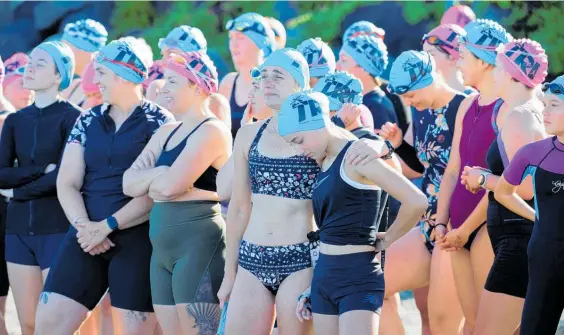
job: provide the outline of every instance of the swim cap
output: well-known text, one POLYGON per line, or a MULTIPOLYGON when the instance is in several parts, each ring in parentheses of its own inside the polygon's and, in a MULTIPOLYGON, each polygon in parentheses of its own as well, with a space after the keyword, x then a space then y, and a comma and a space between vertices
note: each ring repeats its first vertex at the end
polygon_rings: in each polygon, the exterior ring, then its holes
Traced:
POLYGON ((385 30, 376 26, 372 23, 368 21, 358 21, 349 26, 345 32, 343 36, 342 44, 344 45, 349 38, 354 37, 360 35, 372 35, 377 37, 383 40, 385 36, 385 30))
POLYGON ((166 67, 180 74, 196 84, 208 94, 216 93, 218 89, 218 74, 215 66, 209 57, 205 54, 201 52, 189 52, 178 55, 174 54, 169 60, 166 67))
POLYGON ((68 23, 65 27, 62 39, 69 42, 77 48, 89 52, 94 52, 99 50, 107 43, 108 34, 104 26, 99 22, 89 19, 76 21, 75 23, 68 23))
POLYGON ((225 27, 228 31, 238 31, 244 34, 251 39, 258 48, 264 51, 264 56, 267 57, 275 50, 275 38, 274 33, 266 19, 261 14, 250 12, 241 15, 235 19, 228 21, 225 27))
POLYGON ((49 42, 45 42, 36 47, 47 52, 53 59, 59 74, 61 78, 61 82, 59 88, 61 91, 69 87, 71 81, 74 76, 75 66, 75 61, 74 54, 70 48, 70 47, 63 43, 58 41, 53 41, 49 42))
POLYGON ((327 74, 335 72, 336 66, 336 62, 334 53, 327 43, 323 42, 320 38, 311 38, 302 42, 296 49, 306 58, 310 71, 310 76, 317 78, 325 76, 327 74))
POLYGON ((96 58, 96 62, 107 67, 116 74, 124 79, 139 85, 147 78, 147 67, 136 53, 131 43, 127 41, 116 40, 111 42, 100 50, 100 51, 96 58))
POLYGON ((441 24, 441 25, 433 29, 428 33, 423 36, 422 40, 422 44, 426 42, 431 45, 436 47, 450 55, 453 59, 457 60, 459 56, 460 37, 466 35, 466 31, 457 25, 451 24, 441 24))
POLYGON ((18 79, 19 76, 23 76, 25 71, 25 67, 29 62, 29 57, 25 54, 20 52, 13 55, 9 58, 3 63, 3 78, 4 76, 3 87, 5 88, 9 86, 14 80, 18 79))
POLYGON ((387 48, 382 39, 376 37, 372 35, 357 35, 346 40, 346 43, 343 45, 342 49, 354 59, 357 63, 360 66, 371 75, 378 78, 385 70, 388 64, 388 55, 387 48))
POLYGON ((278 20, 272 17, 266 17, 266 19, 270 26, 273 31, 275 39, 277 43, 278 44, 280 40, 280 45, 277 45, 277 49, 280 48, 284 48, 286 43, 287 37, 286 31, 284 25, 278 20))
POLYGON ((142 84, 145 90, 146 89, 147 89, 152 82, 163 78, 164 70, 165 65, 166 67, 166 63, 162 60, 158 60, 153 62, 152 66, 149 68, 147 77, 142 84))
POLYGON ((497 22, 489 20, 479 19, 469 23, 465 26, 466 36, 460 37, 460 44, 465 47, 478 58, 489 64, 494 65, 497 53, 496 50, 500 44, 508 43, 512 38, 510 34, 500 25, 497 22))
POLYGON ((147 67, 151 67, 153 63, 153 54, 152 49, 147 43, 145 39, 141 38, 137 38, 133 36, 127 36, 119 39, 119 40, 126 41, 130 42, 133 47, 136 54, 140 57, 143 62, 147 67))
POLYGON ((265 67, 269 66, 280 67, 287 71, 294 79, 302 90, 309 88, 310 75, 309 71, 309 67, 303 55, 296 50, 291 48, 285 48, 273 52, 258 69, 254 68, 251 72, 252 77, 257 77, 260 75, 260 71, 265 67))
POLYGON ((207 42, 201 30, 197 28, 186 25, 182 25, 175 28, 164 38, 159 39, 158 46, 161 50, 165 48, 172 49, 178 49, 183 52, 199 51, 206 52, 207 48, 207 42))
POLYGON ((324 94, 308 90, 293 94, 289 96, 282 106, 278 118, 278 131, 281 137, 300 132, 317 130, 324 128, 331 123, 329 116, 329 100, 324 94))
POLYGON ((5 74, 5 68, 2 59, 0 55, 0 85, 2 85, 4 80, 5 74))
POLYGON ((83 74, 81 78, 81 83, 80 83, 82 91, 86 94, 89 93, 95 93, 100 92, 99 87, 94 83, 95 73, 94 62, 93 60, 89 62, 84 70, 83 74))
POLYGON ((553 94, 557 96, 561 99, 564 100, 564 75, 562 75, 558 77, 553 81, 549 83, 545 83, 542 87, 542 92, 547 92, 553 94))
POLYGON ((502 46, 499 50, 498 57, 505 69, 512 77, 528 87, 532 88, 544 82, 547 75, 548 65, 548 59, 544 49, 538 42, 527 39, 518 39, 502 46))
POLYGON ((463 28, 469 23, 476 20, 476 16, 470 7, 463 5, 456 5, 449 8, 443 15, 441 19, 441 24, 455 24, 463 28))
POLYGON ((362 103, 362 97, 363 86, 360 80, 347 72, 338 71, 332 74, 329 74, 319 80, 313 89, 313 91, 319 92, 325 94, 329 100, 329 107, 331 111, 339 111, 344 103, 351 103, 358 105, 362 103))
POLYGON ((435 65, 433 57, 427 52, 410 50, 402 53, 400 55, 394 62, 391 69, 388 87, 391 92, 397 94, 404 94, 410 91, 421 89, 427 87, 433 83, 435 76, 435 65))

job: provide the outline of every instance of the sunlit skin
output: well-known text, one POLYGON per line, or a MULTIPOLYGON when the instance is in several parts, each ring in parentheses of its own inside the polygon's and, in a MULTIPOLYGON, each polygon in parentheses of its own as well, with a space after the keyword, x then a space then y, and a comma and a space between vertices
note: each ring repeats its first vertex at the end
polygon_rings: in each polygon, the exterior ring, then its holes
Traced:
POLYGON ((181 54, 182 52, 181 50, 173 48, 169 48, 165 47, 161 50, 161 53, 162 59, 166 61, 167 60, 171 57, 171 55, 177 54, 181 54))
POLYGON ((94 84, 98 85, 104 103, 110 103, 120 96, 122 92, 121 88, 125 85, 130 86, 135 86, 135 84, 126 80, 122 78, 106 67, 96 62, 94 65, 95 71, 94 84))
POLYGON ((235 68, 244 67, 244 68, 249 67, 247 65, 251 66, 255 66, 259 57, 262 52, 251 39, 241 32, 235 31, 229 31, 229 48, 235 68))
POLYGON ((260 80, 254 80, 252 86, 251 90, 249 92, 249 102, 251 106, 251 113, 250 117, 260 120, 265 119, 272 116, 272 111, 266 104, 264 100, 264 95, 261 90, 260 85, 260 80))
POLYGON ((336 70, 341 71, 347 72, 355 77, 360 78, 366 73, 351 56, 345 51, 341 50, 339 54, 339 59, 336 65, 336 70))
POLYGON ((472 54, 468 49, 461 45, 460 50, 460 55, 459 59, 456 64, 462 74, 464 82, 464 85, 474 87, 476 87, 478 83, 480 83, 485 72, 489 65, 472 54))
POLYGON ((45 90, 50 88, 54 85, 60 86, 61 78, 57 70, 53 59, 47 52, 40 48, 35 48, 30 55, 30 61, 26 66, 24 74, 23 87, 29 90, 45 90))
POLYGON ((23 76, 17 76, 17 78, 4 88, 4 94, 7 100, 18 110, 26 107, 33 103, 34 96, 34 92, 28 89, 24 88, 23 84, 23 76))
POLYGON ((267 106, 275 110, 280 110, 283 103, 288 96, 299 91, 299 87, 293 77, 285 70, 280 67, 272 66, 268 66, 261 70, 261 90, 264 95, 264 101, 267 106))
POLYGON ((426 87, 421 89, 413 90, 407 92, 401 95, 401 97, 406 106, 410 106, 416 108, 419 112, 429 108, 433 107, 433 94, 430 94, 431 86, 426 87))
POLYGON ((293 146, 297 146, 304 155, 315 160, 319 162, 323 160, 326 156, 326 151, 328 146, 329 140, 329 133, 327 128, 323 128, 316 130, 308 131, 304 131, 297 133, 288 135, 283 137, 285 140, 293 146))
POLYGON ((194 88, 196 84, 193 83, 189 80, 175 71, 169 69, 165 69, 164 74, 165 84, 159 94, 163 101, 166 101, 166 106, 168 110, 174 114, 182 114, 192 106, 196 97, 194 88))
POLYGON ((543 120, 546 132, 551 135, 555 135, 558 136, 560 141, 564 141, 564 102, 560 96, 560 98, 554 94, 553 94, 548 91, 546 91, 542 101, 544 106, 543 115, 543 120))
POLYGON ((504 66, 502 62, 500 61, 498 56, 496 60, 496 66, 493 70, 494 89, 496 93, 499 97, 503 97, 507 96, 507 90, 515 81, 510 74, 506 71, 504 66))
POLYGON ((94 58, 95 54, 87 51, 82 50, 76 47, 71 43, 66 41, 62 41, 67 45, 68 45, 73 52, 75 60, 75 73, 81 76, 83 75, 83 72, 86 67, 90 61, 94 58))

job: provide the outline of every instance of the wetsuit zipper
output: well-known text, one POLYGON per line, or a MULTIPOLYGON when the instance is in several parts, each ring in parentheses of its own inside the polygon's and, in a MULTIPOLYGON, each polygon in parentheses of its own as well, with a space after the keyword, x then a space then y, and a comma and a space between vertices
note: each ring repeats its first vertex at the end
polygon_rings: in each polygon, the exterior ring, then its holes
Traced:
MULTIPOLYGON (((471 130, 468 141, 467 146, 467 153, 470 151, 471 140, 472 138, 473 133, 477 120, 478 120, 481 113, 480 107, 479 104, 477 108, 478 110, 474 118, 473 124, 471 130)), ((467 155, 467 160, 464 166, 468 165, 470 157, 467 155)))
MULTIPOLYGON (((39 124, 41 122, 43 110, 39 108, 39 116, 37 120, 34 125, 33 140, 33 144, 31 150, 31 158, 32 164, 35 164, 35 154, 37 142, 37 139, 39 124)), ((32 235, 34 234, 32 230, 33 216, 33 200, 29 200, 29 208, 30 212, 29 223, 29 234, 32 235)))

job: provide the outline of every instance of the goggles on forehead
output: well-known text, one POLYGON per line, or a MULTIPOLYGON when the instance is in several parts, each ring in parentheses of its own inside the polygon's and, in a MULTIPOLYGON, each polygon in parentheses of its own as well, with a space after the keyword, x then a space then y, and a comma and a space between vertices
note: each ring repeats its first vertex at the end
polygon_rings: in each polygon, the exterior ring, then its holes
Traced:
POLYGON ((435 46, 444 47, 448 48, 452 50, 458 51, 458 48, 440 39, 438 36, 434 35, 424 35, 421 41, 422 46, 425 42, 431 45, 435 46))
POLYGON ((100 52, 96 57, 96 61, 99 63, 104 62, 108 62, 119 65, 124 66, 132 70, 138 74, 142 77, 146 77, 146 74, 136 66, 130 63, 135 61, 136 57, 134 56, 131 57, 129 62, 128 63, 109 58, 105 56, 100 52))
POLYGON ((266 36, 267 36, 266 32, 263 25, 262 26, 259 22, 253 21, 245 21, 229 20, 226 24, 225 28, 229 31, 233 30, 241 32, 252 31, 261 35, 266 36))
POLYGON ((430 54, 428 54, 428 61, 427 65, 423 69, 423 64, 421 64, 421 71, 418 76, 413 69, 410 69, 410 84, 406 85, 395 87, 388 85, 388 89, 390 93, 401 95, 406 93, 410 90, 428 74, 432 71, 432 67, 431 58, 430 54))
POLYGON ((564 95, 564 88, 562 85, 555 83, 546 83, 542 85, 542 91, 544 92, 548 92, 557 95, 564 95))
POLYGON ((486 50, 494 51, 497 50, 498 46, 496 45, 487 45, 477 44, 470 42, 469 41, 467 37, 468 36, 460 36, 459 40, 461 45, 468 45, 479 49, 486 50))
POLYGON ((386 35, 373 31, 375 32, 369 31, 371 32, 363 31, 357 31, 349 36, 349 38, 352 38, 363 35, 373 35, 383 40, 385 36, 386 35))

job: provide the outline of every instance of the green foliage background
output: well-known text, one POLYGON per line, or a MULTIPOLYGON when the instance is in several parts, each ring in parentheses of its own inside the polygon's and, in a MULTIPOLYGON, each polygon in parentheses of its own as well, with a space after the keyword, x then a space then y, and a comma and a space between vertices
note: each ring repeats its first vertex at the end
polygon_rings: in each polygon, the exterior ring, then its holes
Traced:
MULTIPOLYGON (((116 2, 111 21, 113 38, 119 37, 133 30, 143 30, 143 36, 156 52, 159 38, 163 37, 176 26, 186 24, 200 28, 208 40, 209 47, 213 49, 231 66, 226 33, 224 26, 228 20, 244 12, 253 11, 265 16, 280 17, 274 1, 248 1, 226 2, 213 1, 195 2, 173 2, 165 15, 158 15, 152 2, 121 2, 116 2)), ((564 73, 564 30, 560 29, 557 22, 564 16, 564 6, 562 2, 486 1, 477 1, 470 4, 478 17, 489 17, 488 13, 495 9, 505 10, 508 15, 498 20, 515 38, 527 37, 541 43, 549 56, 550 64, 549 71, 553 74, 564 73)), ((350 1, 339 2, 333 1, 301 2, 291 3, 297 10, 298 16, 284 23, 288 31, 288 46, 295 46, 308 37, 319 37, 328 42, 340 40, 340 22, 348 15, 358 8, 376 2, 350 1)), ((430 29, 438 24, 445 9, 445 2, 437 1, 402 1, 404 19, 412 25, 428 20, 430 29)))

